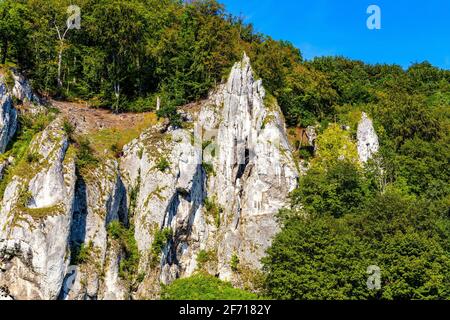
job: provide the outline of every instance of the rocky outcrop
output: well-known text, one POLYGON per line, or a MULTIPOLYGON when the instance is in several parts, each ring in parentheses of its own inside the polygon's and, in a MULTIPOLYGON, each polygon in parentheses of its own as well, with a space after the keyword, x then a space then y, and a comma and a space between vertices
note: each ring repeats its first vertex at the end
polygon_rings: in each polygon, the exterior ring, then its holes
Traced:
POLYGON ((200 242, 205 240, 207 229, 201 211, 205 194, 205 173, 201 165, 201 149, 194 146, 192 133, 179 129, 162 134, 163 126, 156 126, 145 133, 138 139, 125 148, 125 152, 121 165, 130 200, 130 211, 134 218, 135 232, 135 237, 142 256, 140 269, 144 271, 154 268, 160 268, 164 270, 160 279, 166 283, 174 279, 185 271, 192 272, 195 267, 191 264, 195 259, 191 250, 185 250, 181 256, 176 253, 181 246, 187 246, 184 242, 200 242), (160 258, 155 265, 154 257, 149 256, 149 252, 156 234, 165 228, 171 228, 176 236, 176 240, 166 250, 165 256, 160 258), (179 260, 186 260, 187 256, 192 257, 180 267, 179 260))
POLYGON ((3 76, 0 75, 0 153, 5 152, 6 148, 14 135, 16 131, 18 122, 17 119, 17 112, 13 105, 13 101, 12 96, 8 89, 6 82, 3 76))
POLYGON ((23 102, 34 103, 38 105, 40 104, 40 100, 38 96, 34 94, 30 84, 29 83, 26 79, 26 78, 21 75, 14 70, 12 70, 12 76, 14 80, 14 86, 12 90, 12 95, 16 97, 19 101, 23 102))
POLYGON ((72 210, 75 179, 75 169, 74 158, 67 154, 68 140, 62 128, 62 121, 58 119, 32 141, 29 152, 35 155, 34 162, 30 163, 26 159, 15 165, 13 177, 6 187, 1 204, 0 215, 0 287, 6 287, 10 296, 16 299, 54 299, 58 296, 69 260, 67 241, 69 235, 72 218, 72 210))
POLYGON ((14 100, 22 104, 28 104, 30 113, 37 113, 42 112, 46 109, 41 104, 39 97, 33 93, 33 91, 27 80, 14 69, 8 69, 1 72, 3 72, 0 76, 0 153, 4 153, 6 149, 16 132, 18 125, 18 113, 14 105, 14 100))
POLYGON ((379 142, 378 137, 375 131, 372 120, 368 118, 367 114, 363 112, 362 114, 362 118, 358 125, 357 134, 357 145, 359 158, 362 163, 366 163, 370 159, 372 158, 374 154, 378 152, 379 148, 379 142))
MULTIPOLYGON (((226 84, 220 86, 195 108, 187 107, 180 111, 185 123, 184 128, 170 127, 164 121, 154 125, 125 147, 121 158, 100 157, 96 166, 75 169, 75 151, 63 129, 62 119, 58 118, 34 138, 27 152, 30 156, 5 163, 8 167, 8 179, 0 209, 0 297, 16 299, 100 299, 157 298, 160 284, 166 284, 180 277, 186 277, 201 269, 242 286, 261 268, 260 261, 279 228, 275 214, 287 203, 288 194, 297 186, 298 174, 287 139, 282 114, 275 100, 267 96, 261 81, 255 79, 248 56, 244 56, 243 60, 235 65, 226 84), (135 242, 139 252, 138 271, 124 278, 123 263, 129 263, 130 247, 135 242), (107 230, 112 221, 120 221, 127 237, 134 234, 133 241, 112 237, 107 230)), ((28 85, 19 78, 16 82, 15 95, 20 99, 32 102, 35 98, 28 85)))
POLYGON ((317 137, 316 127, 312 126, 308 126, 305 131, 306 137, 307 138, 309 147, 310 147, 314 148, 314 152, 317 149, 316 142, 318 135, 317 137))
POLYGON ((126 200, 126 191, 120 176, 117 160, 105 158, 94 167, 83 171, 83 175, 75 173, 75 150, 69 146, 68 138, 62 129, 63 121, 59 117, 34 138, 27 152, 32 160, 26 159, 18 159, 11 169, 13 174, 5 190, 0 212, 0 288, 7 288, 8 297, 16 299, 128 299, 129 290, 125 283, 118 277, 120 262, 122 258, 122 250, 109 241, 107 231, 110 221, 118 220, 127 226, 128 216, 126 200), (81 248, 83 248, 83 259, 79 258, 81 248))
POLYGON ((107 230, 110 221, 119 220, 126 226, 128 216, 126 204, 126 192, 119 173, 117 160, 107 159, 97 166, 88 170, 82 175, 78 175, 74 203, 73 219, 69 244, 72 252, 72 262, 74 266, 75 276, 71 278, 71 271, 66 276, 66 281, 71 282, 64 285, 64 290, 59 298, 63 299, 74 300, 111 299, 115 297, 126 297, 126 290, 117 277, 111 280, 109 275, 113 272, 118 273, 118 264, 120 260, 120 250, 113 249, 109 244, 107 230), (82 247, 86 256, 82 261, 76 261, 79 254, 82 247), (107 283, 106 289, 102 288, 103 282, 107 283), (103 281, 103 274, 107 275, 103 281))
POLYGON ((218 154, 214 163, 214 169, 216 176, 211 178, 208 190, 208 198, 217 198, 218 204, 223 210, 223 225, 221 231, 223 239, 218 248, 218 272, 221 278, 227 280, 233 279, 233 273, 230 265, 233 255, 238 256, 241 266, 256 269, 260 269, 260 260, 264 255, 278 229, 275 215, 286 203, 288 194, 296 188, 298 175, 286 136, 283 117, 276 101, 267 98, 261 80, 255 80, 248 56, 244 56, 243 60, 234 66, 227 84, 217 100, 222 107, 216 143, 218 154))
POLYGON ((134 190, 136 194, 133 204, 135 234, 139 249, 144 257, 141 262, 140 270, 148 270, 153 267, 148 253, 156 234, 162 230, 170 228, 172 235, 158 260, 156 268, 159 272, 149 272, 138 293, 143 297, 155 288, 145 284, 154 284, 157 275, 164 284, 170 282, 176 278, 188 276, 199 268, 197 257, 200 252, 208 252, 211 260, 209 271, 226 280, 238 281, 239 276, 231 265, 232 259, 239 260, 239 267, 243 270, 256 270, 261 267, 260 261, 279 228, 275 215, 286 204, 288 195, 297 185, 298 175, 287 140, 281 112, 274 99, 267 98, 261 80, 255 80, 248 56, 244 56, 243 60, 234 66, 227 84, 220 86, 196 111, 188 110, 193 121, 189 129, 175 129, 165 133, 162 125, 152 128, 126 147, 121 165, 127 190, 134 190))

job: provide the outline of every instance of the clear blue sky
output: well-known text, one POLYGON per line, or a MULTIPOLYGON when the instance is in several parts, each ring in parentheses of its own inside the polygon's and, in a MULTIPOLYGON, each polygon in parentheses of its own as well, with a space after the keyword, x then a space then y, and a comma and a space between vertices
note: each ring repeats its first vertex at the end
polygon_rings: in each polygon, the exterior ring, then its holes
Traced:
POLYGON ((330 55, 342 55, 350 58, 362 60, 371 63, 396 63, 406 68, 412 63, 426 60, 439 67, 450 69, 450 0, 310 0, 220 0, 232 14, 243 16, 247 22, 253 23, 257 31, 267 34, 276 39, 288 40, 301 49, 304 58, 310 59, 315 56, 330 55), (365 12, 370 4, 378 5, 381 9, 381 30, 369 30, 365 24, 369 15, 365 12))

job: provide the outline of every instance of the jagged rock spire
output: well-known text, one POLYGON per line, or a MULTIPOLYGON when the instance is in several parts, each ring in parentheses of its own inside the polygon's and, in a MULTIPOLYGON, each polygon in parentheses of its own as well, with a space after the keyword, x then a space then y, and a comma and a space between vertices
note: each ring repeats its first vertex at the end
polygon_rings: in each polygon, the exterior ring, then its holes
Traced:
POLYGON ((378 137, 375 131, 372 120, 368 118, 367 114, 363 112, 361 121, 359 123, 357 132, 358 152, 359 158, 362 163, 366 163, 370 159, 372 158, 374 154, 378 152, 379 148, 379 142, 378 137))

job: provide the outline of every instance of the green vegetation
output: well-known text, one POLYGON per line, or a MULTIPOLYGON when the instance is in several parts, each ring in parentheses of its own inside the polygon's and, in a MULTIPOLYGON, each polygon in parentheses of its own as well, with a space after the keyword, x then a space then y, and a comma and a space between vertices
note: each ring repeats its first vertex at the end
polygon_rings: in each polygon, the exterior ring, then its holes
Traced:
POLYGON ((210 157, 212 158, 216 157, 216 150, 217 146, 216 146, 214 141, 210 140, 202 141, 203 160, 202 166, 208 176, 215 176, 215 172, 213 164, 209 161, 206 159, 210 157))
MULTIPOLYGON (((379 65, 373 66, 339 57, 327 57, 313 60, 304 65, 324 74, 335 94, 328 109, 307 119, 320 124, 317 155, 310 159, 311 168, 291 196, 291 208, 280 212, 281 231, 276 237, 263 262, 266 274, 265 287, 269 296, 278 299, 450 299, 450 279, 449 275, 450 260, 449 177, 448 162, 450 155, 449 132, 449 112, 450 73, 425 63, 415 64, 406 71, 397 66, 379 65), (381 150, 368 164, 358 164, 355 143, 356 128, 362 111, 370 113, 380 138, 381 150), (381 290, 368 290, 366 282, 368 278, 367 269, 371 264, 381 268, 381 290), (342 126, 348 126, 351 130, 343 130, 342 126)), ((285 110, 288 120, 295 109, 285 110)))
POLYGON ((71 262, 72 265, 79 265, 87 262, 91 256, 91 255, 94 250, 94 245, 92 241, 90 241, 87 246, 83 243, 74 245, 72 249, 71 262))
POLYGON ((141 173, 139 168, 139 172, 137 180, 134 186, 130 187, 129 193, 130 195, 129 214, 129 219, 132 219, 134 216, 136 207, 141 185, 141 173))
POLYGON ((164 172, 169 169, 170 169, 170 163, 167 158, 163 156, 164 157, 161 157, 155 167, 159 170, 159 171, 164 172))
POLYGON ((30 164, 37 162, 40 160, 40 155, 37 153, 28 153, 26 157, 26 161, 30 164))
POLYGON ((161 254, 168 242, 172 239, 173 233, 172 229, 170 228, 165 228, 163 229, 157 229, 154 236, 154 239, 151 246, 150 251, 150 263, 152 267, 156 267, 160 262, 160 260, 161 254))
MULTIPOLYGON (((265 285, 268 295, 276 299, 449 299, 450 237, 448 170, 437 171, 437 167, 445 168, 444 163, 449 157, 447 128, 442 124, 449 122, 441 117, 441 111, 435 110, 434 114, 423 110, 424 114, 415 120, 415 129, 424 132, 408 136, 406 127, 392 126, 390 118, 384 118, 376 122, 381 138, 382 148, 378 156, 364 166, 356 162, 352 137, 334 124, 330 124, 319 137, 319 151, 311 163, 312 167, 300 181, 299 188, 292 193, 290 210, 281 210, 279 216, 283 229, 276 237, 263 262, 266 275, 265 285), (367 269, 371 264, 381 268, 381 290, 368 290, 366 282, 368 278, 367 269), (439 133, 432 130, 429 136, 424 133, 429 131, 421 121, 429 121, 433 119, 442 125, 439 133), (430 150, 441 150, 434 154, 430 150)), ((410 118, 397 116, 397 121, 414 121, 410 118)), ((397 112, 386 104, 374 108, 389 108, 390 112, 397 112)))
POLYGON ((205 206, 207 216, 213 219, 214 225, 218 228, 220 227, 221 221, 221 215, 223 211, 223 210, 217 203, 215 198, 205 198, 204 201, 204 208, 205 206))
POLYGON ((197 268, 198 270, 202 270, 208 263, 213 262, 217 262, 217 252, 213 250, 207 250, 209 251, 204 250, 200 250, 198 254, 196 260, 197 264, 197 268))
POLYGON ((199 273, 189 278, 182 279, 178 279, 168 286, 164 286, 161 295, 162 299, 167 300, 257 300, 258 296, 249 292, 235 288, 228 282, 224 282, 212 276, 199 273))
POLYGON ((283 230, 276 238, 264 261, 268 277, 266 284, 270 296, 277 299, 443 299, 450 297, 450 284, 449 221, 440 211, 445 207, 429 207, 430 201, 414 200, 394 190, 372 198, 358 213, 349 214, 337 219, 327 214, 306 217, 291 217, 285 222, 283 230), (365 271, 372 265, 380 266, 382 274, 382 286, 380 291, 368 291, 366 283, 368 276, 365 271))
POLYGON ((311 150, 308 148, 302 147, 304 148, 300 148, 298 155, 300 159, 307 161, 309 161, 312 157, 313 156, 311 150))
POLYGON ((142 115, 142 119, 136 121, 135 125, 127 126, 119 123, 115 128, 103 129, 89 133, 78 138, 78 139, 82 138, 90 140, 90 146, 94 154, 103 157, 106 155, 110 157, 117 157, 118 153, 122 152, 124 146, 140 136, 145 129, 157 123, 157 116, 153 113, 147 113, 142 115))
POLYGON ((252 25, 244 23, 242 19, 228 14, 222 5, 214 0, 183 2, 176 0, 128 0, 124 1, 108 0, 86 0, 78 1, 83 16, 81 29, 68 32, 64 40, 58 39, 57 28, 63 31, 68 16, 66 10, 73 3, 68 0, 3 0, 0 5, 2 20, 0 39, 2 45, 2 60, 13 62, 31 77, 36 88, 51 95, 74 99, 88 100, 92 105, 111 108, 116 111, 136 111, 155 110, 158 96, 162 104, 157 116, 169 119, 171 124, 178 127, 183 125, 175 107, 203 97, 226 76, 234 62, 240 60, 245 50, 253 61, 256 73, 264 80, 267 87, 281 103, 284 111, 290 110, 288 119, 290 124, 297 124, 306 113, 312 118, 329 110, 336 94, 326 76, 321 72, 303 65, 300 51, 287 42, 276 41, 265 35, 255 32, 252 25), (57 57, 62 53, 60 66, 57 57))
POLYGON ((119 274, 121 278, 131 281, 135 280, 138 275, 138 268, 140 257, 140 255, 134 235, 134 228, 126 228, 123 224, 116 220, 111 222, 108 226, 108 236, 118 242, 120 246, 124 251, 125 256, 121 259, 119 269, 119 274))
POLYGON ((318 157, 314 159, 316 167, 321 167, 325 169, 331 165, 331 166, 343 160, 345 160, 355 164, 358 162, 358 156, 356 144, 351 138, 350 132, 343 130, 336 124, 330 124, 321 135, 319 135, 316 142, 319 147, 318 153, 318 157))
MULTIPOLYGON (((14 88, 15 82, 12 71, 10 70, 10 66, 0 64, 0 77, 4 83, 5 83, 8 90, 12 90, 14 88)), ((14 95, 13 99, 13 103, 16 103, 16 98, 14 95)))
POLYGON ((173 102, 168 102, 170 103, 157 111, 157 114, 158 118, 165 118, 169 120, 170 125, 176 128, 178 128, 182 127, 182 120, 180 114, 178 113, 176 105, 175 106, 173 102))
POLYGON ((75 127, 66 119, 64 119, 63 125, 63 129, 64 131, 71 140, 75 131, 75 127))
POLYGON ((204 162, 202 163, 202 167, 203 167, 205 171, 208 176, 213 176, 215 175, 215 171, 213 165, 211 163, 204 162))
POLYGON ((19 127, 13 140, 7 148, 5 153, 0 155, 0 161, 6 161, 9 157, 15 159, 14 163, 7 167, 0 182, 0 197, 3 198, 5 189, 14 176, 24 177, 29 179, 33 178, 32 174, 35 170, 32 168, 38 165, 37 163, 40 157, 35 153, 28 150, 33 139, 38 133, 42 132, 45 128, 54 118, 54 114, 50 113, 48 114, 41 114, 36 116, 22 115, 19 118, 19 127))
POLYGON ((234 252, 231 258, 230 265, 232 271, 237 272, 239 269, 239 265, 240 261, 238 255, 235 253, 234 252))
POLYGON ((95 156, 89 139, 85 137, 82 137, 78 142, 78 148, 76 164, 77 164, 77 168, 81 170, 91 167, 96 166, 99 162, 99 161, 95 156))
POLYGON ((293 203, 301 203, 307 212, 322 214, 329 214, 335 217, 339 217, 346 213, 360 210, 359 206, 364 203, 368 190, 368 186, 366 186, 355 165, 346 161, 342 161, 337 163, 327 171, 321 170, 314 166, 303 179, 301 179, 299 187, 292 194, 293 203))

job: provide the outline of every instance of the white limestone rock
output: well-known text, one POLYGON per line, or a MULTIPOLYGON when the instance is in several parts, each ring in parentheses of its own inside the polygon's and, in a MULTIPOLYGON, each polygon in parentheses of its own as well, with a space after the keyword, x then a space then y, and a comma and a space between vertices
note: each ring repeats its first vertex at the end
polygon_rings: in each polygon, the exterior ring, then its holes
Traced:
MULTIPOLYGON (((206 267, 208 272, 241 286, 241 276, 231 269, 231 260, 235 254, 239 259, 239 268, 253 272, 261 267, 260 261, 279 228, 276 218, 276 213, 288 203, 288 194, 297 187, 298 174, 286 135, 283 116, 275 100, 267 97, 261 81, 255 79, 248 56, 233 67, 227 83, 219 86, 196 110, 183 110, 183 117, 194 123, 194 127, 166 130, 164 125, 158 124, 148 129, 124 148, 121 160, 103 159, 84 179, 75 175, 74 158, 67 156, 68 140, 62 128, 62 120, 58 119, 32 141, 30 151, 40 157, 28 177, 20 176, 13 177, 6 188, 0 211, 0 287, 5 289, 2 295, 15 299, 128 299, 130 284, 119 277, 120 264, 125 254, 117 242, 108 239, 107 228, 111 221, 117 220, 134 226, 134 235, 141 256, 138 273, 146 276, 132 296, 140 298, 157 297, 159 283, 168 284, 177 278, 191 276, 199 267, 197 257, 202 250, 213 253, 206 267), (72 245, 82 243, 91 248, 88 261, 75 266, 69 266, 72 245), (157 259, 149 254, 156 234, 167 227, 173 233, 157 259), (74 267, 76 271, 75 277, 71 277, 74 267)), ((15 94, 26 100, 31 98, 27 85, 21 84, 15 94)))
POLYGON ((14 70, 12 70, 12 75, 15 83, 13 88, 12 91, 13 96, 14 96, 19 100, 23 102, 28 102, 33 103, 40 104, 40 100, 39 99, 34 93, 28 81, 21 75, 14 70))
MULTIPOLYGON (((186 232, 189 238, 203 239, 205 225, 203 221, 197 224, 193 222, 202 219, 201 212, 204 196, 205 175, 201 165, 201 148, 196 148, 192 143, 192 138, 189 132, 178 129, 164 134, 160 134, 160 126, 150 129, 127 147, 121 163, 125 185, 128 191, 133 190, 135 194, 134 214, 135 236, 139 250, 142 254, 140 270, 149 270, 149 253, 156 232, 164 228, 170 228, 176 232, 186 232), (160 166, 162 161, 167 161, 169 167, 165 168, 160 166)), ((183 246, 186 239, 180 237, 161 259, 161 269, 168 260, 171 265, 174 252, 183 246)), ((193 269, 191 264, 196 258, 185 252, 191 258, 179 264, 180 270, 193 269)), ((164 282, 169 282, 170 275, 163 273, 160 278, 164 282)))
POLYGON ((102 280, 102 285, 101 292, 99 298, 102 300, 125 300, 129 299, 129 293, 123 279, 121 279, 119 275, 120 263, 121 259, 123 259, 123 254, 118 246, 113 245, 108 252, 106 259, 106 269, 105 273, 104 280, 102 280))
POLYGON ((230 264, 233 254, 237 255, 242 266, 257 270, 261 267, 260 260, 265 254, 265 250, 270 246, 272 238, 280 230, 276 220, 277 211, 286 205, 288 194, 296 188, 298 175, 287 139, 281 111, 275 101, 267 99, 261 80, 255 80, 249 59, 245 54, 243 60, 234 66, 222 97, 223 110, 217 138, 218 159, 214 164, 216 176, 208 191, 210 197, 214 195, 224 211, 221 230, 224 238, 218 246, 218 273, 223 280, 232 280, 234 276, 230 264))
POLYGON ((60 291, 66 269, 69 263, 68 246, 68 240, 72 218, 72 204, 74 196, 75 176, 75 167, 73 157, 67 156, 67 137, 62 129, 62 119, 57 119, 37 137, 32 142, 30 148, 40 156, 38 163, 30 164, 30 176, 14 176, 7 186, 1 203, 0 218, 0 263, 7 267, 0 268, 0 286, 8 289, 9 295, 15 299, 56 299, 60 291), (51 190, 60 194, 56 197, 51 190), (33 177, 33 171, 37 172, 33 177))
POLYGON ((17 111, 14 107, 12 97, 2 76, 0 76, 0 153, 4 153, 8 145, 15 133, 17 129, 18 121, 18 116, 17 111))
MULTIPOLYGON (((209 271, 226 280, 235 280, 239 276, 231 270, 230 262, 233 255, 237 255, 242 266, 251 270, 261 268, 260 260, 279 229, 276 219, 277 212, 288 203, 288 194, 296 188, 298 175, 287 139, 281 112, 275 101, 265 101, 265 92, 261 81, 255 81, 248 56, 244 56, 243 60, 234 66, 227 84, 219 86, 201 106, 200 110, 194 115, 195 127, 188 130, 176 130, 163 134, 158 126, 150 129, 126 147, 121 166, 127 190, 138 190, 134 212, 135 234, 139 249, 146 258, 157 230, 169 227, 173 230, 173 236, 163 251, 157 273, 150 272, 138 292, 140 296, 145 296, 145 290, 151 291, 147 283, 155 283, 155 275, 164 283, 169 283, 175 279, 192 275, 198 267, 197 256, 201 250, 214 252, 217 258, 208 267, 209 271), (205 201, 214 202, 220 209, 219 225, 205 207, 205 201), (161 159, 167 159, 171 167, 163 172, 157 168, 161 159), (211 168, 208 175, 205 171, 205 165, 211 168)), ((141 262, 140 270, 150 270, 149 261, 144 258, 141 262)))
MULTIPOLYGON (((120 176, 117 161, 112 159, 106 159, 90 170, 84 177, 78 175, 75 198, 73 219, 70 240, 70 245, 73 250, 83 244, 88 251, 89 259, 76 267, 77 271, 72 286, 65 286, 68 290, 59 298, 69 300, 84 300, 101 299, 108 294, 102 292, 103 281, 102 274, 111 274, 110 267, 115 267, 115 263, 107 263, 108 259, 112 259, 108 243, 107 229, 110 222, 117 220, 126 225, 128 221, 128 214, 126 204, 126 191, 120 176)), ((115 286, 119 293, 125 290, 119 282, 115 283, 108 278, 108 291, 115 286)))
POLYGON ((363 112, 361 121, 359 123, 357 133, 357 145, 359 158, 362 163, 366 163, 370 159, 379 151, 379 142, 378 137, 375 131, 372 120, 368 118, 367 114, 363 112))

